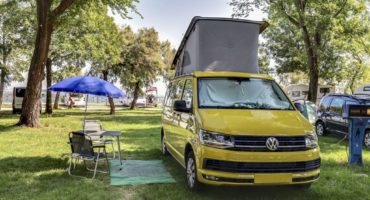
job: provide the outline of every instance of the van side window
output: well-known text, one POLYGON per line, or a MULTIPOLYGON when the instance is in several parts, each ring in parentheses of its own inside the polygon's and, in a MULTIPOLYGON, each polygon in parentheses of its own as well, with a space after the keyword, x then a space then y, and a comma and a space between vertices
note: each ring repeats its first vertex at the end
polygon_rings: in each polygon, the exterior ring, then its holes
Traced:
POLYGON ((342 114, 343 105, 345 101, 343 99, 339 98, 334 98, 330 106, 330 111, 334 112, 338 114, 342 114))
POLYGON ((166 106, 168 106, 172 107, 174 103, 174 101, 181 99, 181 96, 182 94, 185 81, 186 80, 182 80, 178 81, 174 81, 169 89, 169 93, 168 98, 166 102, 166 106))
POLYGON ((187 108, 191 108, 192 106, 192 94, 193 96, 192 89, 192 81, 191 79, 187 79, 185 84, 184 91, 182 97, 182 101, 183 99, 186 103, 186 106, 187 108))
POLYGON ((173 107, 174 101, 179 100, 181 100, 182 95, 184 87, 185 82, 184 78, 183 80, 180 80, 176 85, 174 100, 173 99, 172 105, 173 107))
POLYGON ((166 106, 168 106, 168 104, 170 97, 171 90, 172 86, 172 83, 169 83, 169 85, 167 89, 164 101, 163 105, 164 104, 166 106))
POLYGON ((173 105, 174 98, 176 90, 176 86, 178 82, 176 81, 174 82, 172 82, 168 89, 169 91, 168 90, 168 95, 166 103, 166 106, 168 106, 172 107, 173 105))

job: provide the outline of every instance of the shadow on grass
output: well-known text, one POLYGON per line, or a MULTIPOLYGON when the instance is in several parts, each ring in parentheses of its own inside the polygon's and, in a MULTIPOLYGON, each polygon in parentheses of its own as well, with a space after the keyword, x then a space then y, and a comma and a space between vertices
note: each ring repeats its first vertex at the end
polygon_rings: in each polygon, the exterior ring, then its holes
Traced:
MULTIPOLYGON (((108 199, 112 195, 111 191, 115 188, 109 188, 108 177, 106 174, 97 174, 97 178, 93 180, 85 179, 87 178, 72 177, 67 174, 68 158, 36 157, 10 157, 6 158, 0 159, 0 199, 108 199)), ((76 174, 88 177, 92 176, 91 172, 86 172, 81 164, 76 172, 76 174)))
POLYGON ((37 172, 49 170, 54 169, 65 169, 68 164, 68 158, 54 158, 47 156, 43 157, 8 157, 1 159, 0 160, 0 172, 22 171, 23 172, 37 172))
POLYGON ((16 125, 1 125, 0 123, 0 134, 3 133, 11 131, 16 129, 20 127, 16 125))

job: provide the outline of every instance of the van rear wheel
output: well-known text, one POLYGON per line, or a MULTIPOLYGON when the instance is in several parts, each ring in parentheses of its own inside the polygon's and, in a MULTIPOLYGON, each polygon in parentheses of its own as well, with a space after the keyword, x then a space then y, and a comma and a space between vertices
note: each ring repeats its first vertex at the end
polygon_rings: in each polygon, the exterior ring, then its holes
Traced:
POLYGON ((189 189, 193 191, 197 191, 199 190, 201 186, 198 180, 197 173, 197 169, 195 156, 193 152, 194 151, 190 151, 187 156, 186 162, 186 166, 187 184, 189 189))

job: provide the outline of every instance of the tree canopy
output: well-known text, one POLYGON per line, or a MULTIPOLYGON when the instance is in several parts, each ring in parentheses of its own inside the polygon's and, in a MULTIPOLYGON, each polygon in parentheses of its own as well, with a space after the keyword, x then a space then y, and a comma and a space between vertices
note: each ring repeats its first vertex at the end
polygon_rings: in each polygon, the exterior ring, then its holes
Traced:
POLYGON ((346 52, 341 48, 343 37, 351 38, 362 37, 369 31, 363 26, 369 23, 358 24, 358 20, 363 16, 368 16, 365 0, 356 1, 352 0, 317 1, 295 0, 278 0, 274 1, 264 0, 232 0, 231 4, 234 10, 234 16, 242 17, 246 17, 255 9, 260 9, 268 14, 268 21, 270 25, 265 35, 268 52, 275 61, 278 72, 288 72, 301 71, 307 73, 310 79, 309 84, 309 93, 308 98, 314 102, 316 99, 319 78, 326 80, 341 80, 346 60, 343 56, 346 52))
MULTIPOLYGON (((123 17, 127 17, 129 12, 132 11, 136 12, 135 4, 138 0, 101 0, 97 1, 75 0, 59 0, 55 1, 51 0, 36 0, 36 18, 37 20, 36 37, 34 45, 34 49, 29 69, 27 85, 25 95, 23 99, 22 111, 18 125, 25 125, 31 127, 39 127, 39 103, 41 96, 41 84, 44 74, 44 70, 47 59, 49 55, 49 49, 53 33, 55 29, 61 26, 65 23, 68 23, 71 17, 78 15, 81 10, 88 10, 92 4, 104 5, 110 8, 112 12, 120 14, 123 17)), ((3 0, 1 6, 8 6, 17 1, 15 0, 3 0)), ((31 2, 25 0, 23 2, 31 2)))
POLYGON ((126 27, 121 31, 126 38, 130 38, 125 40, 127 46, 123 48, 121 56, 122 61, 119 65, 121 72, 121 82, 123 86, 127 88, 128 91, 133 91, 133 99, 131 107, 132 108, 135 106, 137 97, 140 93, 142 88, 151 84, 155 81, 157 76, 162 72, 164 64, 162 55, 161 50, 161 43, 159 40, 158 34, 154 28, 146 28, 140 29, 137 33, 133 33, 130 27, 126 27))
POLYGON ((16 1, 0 4, 0 58, 0 108, 1 110, 2 100, 5 85, 13 81, 19 81, 24 80, 21 72, 25 72, 29 63, 31 44, 34 34, 34 24, 35 18, 31 17, 34 10, 32 2, 16 1))

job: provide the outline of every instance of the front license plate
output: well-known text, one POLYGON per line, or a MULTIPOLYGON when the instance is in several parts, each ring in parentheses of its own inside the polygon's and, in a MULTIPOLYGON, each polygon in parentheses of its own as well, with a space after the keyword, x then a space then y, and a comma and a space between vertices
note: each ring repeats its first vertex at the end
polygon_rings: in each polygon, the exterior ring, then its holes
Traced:
POLYGON ((254 182, 257 183, 291 183, 292 181, 292 175, 290 174, 257 174, 254 176, 255 178, 254 182))

